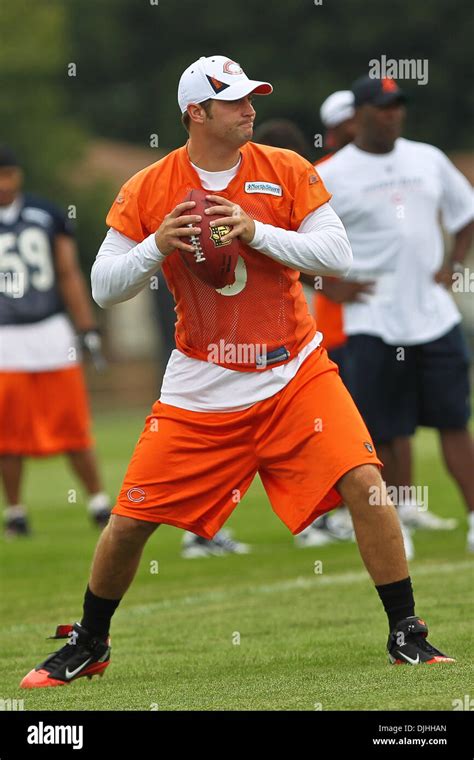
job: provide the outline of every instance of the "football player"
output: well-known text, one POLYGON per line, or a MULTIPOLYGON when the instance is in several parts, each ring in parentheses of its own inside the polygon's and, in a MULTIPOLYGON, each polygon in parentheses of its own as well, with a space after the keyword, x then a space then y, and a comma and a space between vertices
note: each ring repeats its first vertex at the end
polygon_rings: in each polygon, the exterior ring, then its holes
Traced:
POLYGON ((31 530, 21 492, 24 458, 65 454, 88 495, 88 507, 92 520, 101 527, 107 523, 110 511, 109 499, 102 486, 92 445, 88 404, 80 358, 80 350, 69 316, 73 320, 83 346, 89 349, 98 365, 103 362, 100 350, 100 338, 86 286, 78 265, 74 236, 69 219, 53 203, 22 192, 22 170, 12 150, 4 145, 0 150, 0 419, 0 470, 6 501, 4 520, 7 537, 27 535, 31 530))
POLYGON ((85 595, 82 621, 57 628, 57 638, 69 636, 69 642, 27 674, 20 685, 24 688, 61 686, 78 678, 103 673, 110 661, 109 627, 114 612, 134 578, 145 543, 161 523, 171 524, 211 539, 240 502, 258 472, 275 512, 294 535, 344 499, 351 512, 361 554, 387 614, 390 633, 387 645, 391 663, 433 663, 453 661, 427 642, 427 624, 414 614, 414 599, 397 512, 386 496, 375 449, 365 425, 324 348, 302 292, 298 272, 344 275, 350 269, 352 254, 343 225, 328 203, 330 196, 311 163, 291 151, 251 143, 255 113, 251 96, 271 94, 271 84, 249 79, 235 61, 216 55, 193 62, 181 76, 177 98, 189 139, 186 144, 131 178, 121 189, 106 219, 110 228, 92 270, 93 297, 104 308, 130 298, 149 285, 151 278, 161 267, 177 304, 177 351, 168 362, 159 400, 154 404, 134 452, 109 523, 99 541, 85 595), (231 228, 220 241, 239 239, 239 255, 233 283, 217 290, 189 270, 181 254, 195 254, 190 239, 201 234, 203 216, 192 212, 194 201, 182 201, 193 187, 207 190, 215 225, 231 228), (209 360, 209 346, 218 340, 229 346, 266 345, 266 364, 244 358, 209 360), (369 502, 374 489, 380 498, 376 505, 369 502))

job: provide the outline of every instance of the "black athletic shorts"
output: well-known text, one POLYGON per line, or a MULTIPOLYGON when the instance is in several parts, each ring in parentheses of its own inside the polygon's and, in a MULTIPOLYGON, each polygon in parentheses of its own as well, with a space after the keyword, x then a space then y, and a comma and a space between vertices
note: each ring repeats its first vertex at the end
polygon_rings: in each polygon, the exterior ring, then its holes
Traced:
POLYGON ((470 416, 469 352, 460 326, 456 325, 451 331, 436 340, 414 346, 390 346, 378 337, 362 334, 350 336, 345 347, 344 366, 344 380, 376 444, 389 442, 398 436, 411 436, 419 425, 441 429, 464 429, 470 416))
POLYGON ((339 370, 339 374, 343 382, 347 385, 345 376, 346 372, 346 344, 333 349, 328 350, 328 355, 331 360, 338 365, 339 370))

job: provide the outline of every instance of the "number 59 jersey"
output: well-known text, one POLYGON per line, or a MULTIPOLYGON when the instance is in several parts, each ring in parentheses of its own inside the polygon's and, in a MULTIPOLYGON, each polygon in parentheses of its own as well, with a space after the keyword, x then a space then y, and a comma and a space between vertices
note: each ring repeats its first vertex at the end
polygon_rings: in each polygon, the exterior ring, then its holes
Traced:
POLYGON ((70 222, 58 208, 48 202, 26 194, 16 199, 14 203, 6 209, 0 209, 0 325, 14 325, 35 323, 59 313, 64 312, 65 308, 57 286, 54 253, 54 240, 57 234, 73 235, 73 230, 70 222))

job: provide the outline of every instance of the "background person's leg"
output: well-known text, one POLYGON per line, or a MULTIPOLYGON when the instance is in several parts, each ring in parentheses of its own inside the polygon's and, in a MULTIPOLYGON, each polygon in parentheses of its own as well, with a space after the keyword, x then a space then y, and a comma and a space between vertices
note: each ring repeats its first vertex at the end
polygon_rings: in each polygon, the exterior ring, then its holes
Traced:
POLYGON ((21 489, 23 470, 23 457, 16 455, 5 455, 0 457, 0 471, 6 503, 4 513, 4 523, 5 535, 9 538, 17 536, 28 535, 30 531, 26 510, 21 501, 21 489))
POLYGON ((91 517, 97 525, 102 527, 106 525, 110 516, 110 500, 108 495, 103 489, 103 485, 99 471, 98 464, 95 452, 92 448, 66 452, 71 467, 77 476, 87 492, 89 498, 88 505, 88 510, 91 517))
POLYGON ((376 443, 377 452, 384 464, 382 475, 388 486, 392 486, 398 488, 401 486, 411 486, 412 482, 412 457, 411 436, 398 436, 388 443, 376 443))
POLYGON ((474 553, 474 440, 469 431, 465 430, 440 430, 440 437, 445 464, 449 472, 456 482, 463 496, 468 513, 468 525, 467 548, 469 552, 474 553))
POLYGON ((16 505, 20 503, 21 487, 21 481, 23 469, 23 457, 15 455, 4 455, 0 457, 0 469, 5 497, 7 505, 16 505))
POLYGON ((102 484, 94 451, 91 448, 79 451, 71 451, 66 453, 70 464, 73 470, 85 488, 89 495, 94 495, 102 490, 102 484))
POLYGON ((474 440, 468 429, 463 430, 440 430, 440 437, 444 459, 447 468, 451 475, 455 480, 464 498, 468 510, 474 512, 474 440))
MULTIPOLYGON (((474 443, 468 427, 471 410, 470 398, 469 351, 460 325, 456 325, 453 329, 439 338, 419 346, 417 359, 420 402, 420 424, 439 430, 443 457, 449 472, 458 486, 464 499, 466 508, 471 515, 474 508, 474 443)), ((474 519, 470 517, 468 548, 474 551, 474 519)))

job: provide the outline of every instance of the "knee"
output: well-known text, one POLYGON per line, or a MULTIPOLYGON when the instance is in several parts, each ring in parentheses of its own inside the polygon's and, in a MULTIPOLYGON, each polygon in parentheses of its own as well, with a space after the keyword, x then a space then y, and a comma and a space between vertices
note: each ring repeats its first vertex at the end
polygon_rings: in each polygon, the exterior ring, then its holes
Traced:
POLYGON ((119 541, 125 543, 140 543, 145 542, 150 535, 156 530, 158 524, 126 517, 121 515, 111 514, 107 528, 108 533, 115 541, 119 541))
POLYGON ((371 497, 383 500, 383 490, 385 486, 378 467, 371 464, 365 464, 357 467, 351 470, 343 476, 339 482, 337 487, 347 504, 362 500, 370 502, 371 497))

